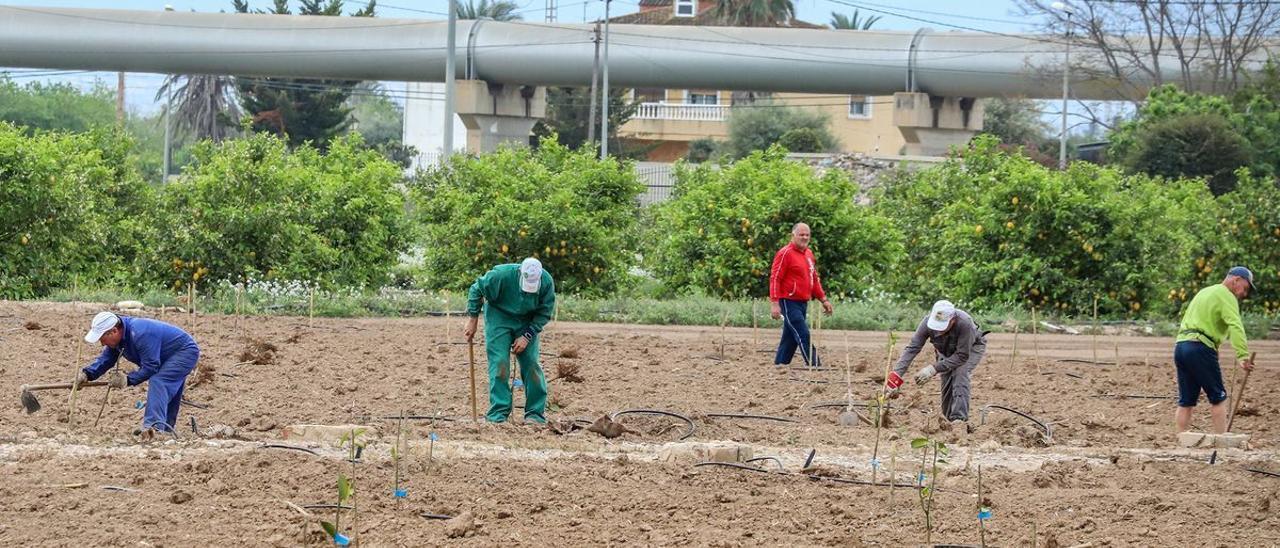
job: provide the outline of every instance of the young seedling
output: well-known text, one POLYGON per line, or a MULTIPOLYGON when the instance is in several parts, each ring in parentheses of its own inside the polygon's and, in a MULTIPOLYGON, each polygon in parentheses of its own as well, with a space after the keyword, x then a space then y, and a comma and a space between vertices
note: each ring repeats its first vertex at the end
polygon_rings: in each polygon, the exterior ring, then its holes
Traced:
POLYGON ((1031 314, 1032 318, 1033 342, 1033 359, 1037 369, 1037 373, 1040 374, 1040 363, 1038 351, 1038 332, 1037 309, 1032 306, 1031 314))
MULTIPOLYGON (((877 395, 868 405, 868 411, 876 428, 876 438, 871 462, 872 468, 872 482, 876 483, 879 464, 878 453, 881 437, 881 428, 885 421, 885 406, 888 399, 888 395, 885 389, 885 385, 882 381, 882 385, 877 395)), ((887 382, 893 361, 893 355, 896 345, 897 335, 892 331, 888 331, 888 337, 886 367, 883 379, 887 382)))
MULTIPOLYGON (((340 447, 346 445, 349 449, 349 461, 351 465, 351 477, 347 482, 353 515, 352 538, 356 545, 359 546, 359 514, 354 485, 357 477, 357 465, 365 447, 365 442, 358 438, 365 432, 365 428, 353 428, 339 439, 340 447)), ((340 492, 343 480, 340 476, 340 492)))
POLYGON ((1012 349, 1010 361, 1010 370, 1014 369, 1017 356, 1017 345, 1018 339, 1019 325, 1015 319, 1013 336, 1012 349))
POLYGON ((337 487, 338 491, 338 499, 335 508, 335 514, 333 522, 324 521, 320 522, 323 529, 338 546, 347 546, 351 541, 350 537, 341 533, 340 518, 341 512, 344 508, 344 503, 350 500, 354 504, 354 483, 344 475, 340 473, 338 477, 337 487))
POLYGON ((391 448, 391 453, 393 460, 395 485, 393 494, 397 501, 407 497, 407 491, 401 488, 401 473, 400 458, 403 445, 404 421, 405 412, 402 408, 397 426, 397 433, 395 445, 391 448))
POLYGON ((938 465, 946 462, 946 458, 949 452, 944 442, 924 437, 912 439, 911 445, 913 449, 918 449, 922 450, 920 469, 917 479, 919 488, 917 490, 920 506, 925 516, 925 524, 926 544, 931 544, 931 535, 933 527, 933 514, 935 507, 936 482, 938 473, 938 465), (927 478, 925 471, 927 466, 930 470, 927 478), (924 486, 926 478, 929 484, 924 486))
POLYGON ((985 505, 982 487, 981 464, 977 465, 977 483, 978 497, 976 502, 979 525, 981 547, 986 548, 985 537, 985 520, 990 519, 992 514, 991 509, 985 505))

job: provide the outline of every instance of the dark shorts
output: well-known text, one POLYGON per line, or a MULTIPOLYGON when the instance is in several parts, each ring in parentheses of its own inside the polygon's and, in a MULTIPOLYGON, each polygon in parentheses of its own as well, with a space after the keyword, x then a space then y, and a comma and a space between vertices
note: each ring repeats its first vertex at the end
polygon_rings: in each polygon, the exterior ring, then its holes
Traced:
POLYGON ((1218 353, 1201 342, 1195 341, 1183 341, 1176 344, 1174 358, 1176 368, 1179 391, 1178 405, 1183 408, 1196 406, 1201 390, 1205 393, 1210 404, 1216 405, 1228 399, 1224 385, 1218 360, 1218 353))

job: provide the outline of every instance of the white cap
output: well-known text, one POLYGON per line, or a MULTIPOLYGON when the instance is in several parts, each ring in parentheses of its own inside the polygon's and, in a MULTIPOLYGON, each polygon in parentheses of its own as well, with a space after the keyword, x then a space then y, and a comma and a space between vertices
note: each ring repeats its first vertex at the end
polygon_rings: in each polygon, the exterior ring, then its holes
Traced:
POLYGON ((956 312, 955 306, 949 301, 945 300, 939 300, 934 304, 930 313, 927 319, 927 325, 931 330, 938 331, 943 331, 947 329, 956 312))
POLYGON ((524 292, 531 293, 536 293, 539 291, 543 269, 541 262, 535 258, 525 258, 520 265, 520 271, 521 287, 524 292))
POLYGON ((104 311, 97 314, 92 321, 91 328, 85 337, 85 341, 89 343, 97 343, 103 334, 113 328, 120 323, 120 318, 114 313, 104 311))

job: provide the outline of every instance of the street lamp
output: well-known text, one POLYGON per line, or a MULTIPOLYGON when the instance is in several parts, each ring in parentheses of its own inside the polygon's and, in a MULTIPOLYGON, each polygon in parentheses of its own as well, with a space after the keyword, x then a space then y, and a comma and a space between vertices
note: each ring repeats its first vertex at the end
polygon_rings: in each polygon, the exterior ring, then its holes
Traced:
POLYGON ((1071 30, 1071 18, 1073 14, 1068 5, 1061 2, 1054 2, 1051 7, 1066 14, 1065 39, 1065 51, 1063 71, 1063 85, 1061 115, 1061 125, 1059 163, 1059 170, 1065 170, 1067 163, 1067 115, 1069 91, 1069 73, 1071 30))

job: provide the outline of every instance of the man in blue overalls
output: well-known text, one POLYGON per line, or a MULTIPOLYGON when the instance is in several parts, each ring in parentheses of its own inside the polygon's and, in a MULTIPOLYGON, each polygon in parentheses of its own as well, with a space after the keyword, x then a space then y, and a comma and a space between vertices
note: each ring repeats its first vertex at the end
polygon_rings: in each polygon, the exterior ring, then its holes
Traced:
POLYGON ((157 432, 174 432, 186 378, 195 368, 200 353, 199 348, 191 336, 176 326, 156 320, 145 318, 122 317, 110 312, 100 312, 93 320, 85 341, 91 343, 100 342, 104 348, 99 357, 79 373, 77 383, 96 379, 115 366, 122 355, 140 367, 125 377, 126 386, 135 386, 148 381, 147 400, 141 427, 134 433, 144 439, 150 439, 157 432))

